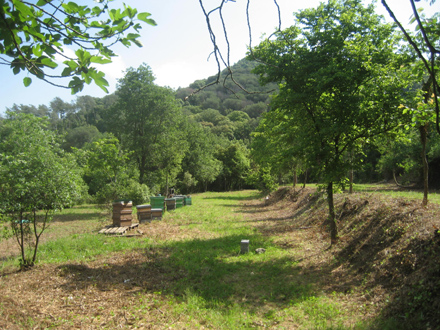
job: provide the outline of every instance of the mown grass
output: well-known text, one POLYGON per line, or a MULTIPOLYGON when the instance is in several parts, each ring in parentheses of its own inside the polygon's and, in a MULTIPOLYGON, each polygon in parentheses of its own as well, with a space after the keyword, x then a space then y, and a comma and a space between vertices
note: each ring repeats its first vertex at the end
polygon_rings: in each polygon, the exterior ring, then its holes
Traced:
MULTIPOLYGON (((356 192, 367 192, 378 193, 392 196, 396 197, 400 197, 412 200, 418 200, 423 201, 423 190, 402 189, 396 190, 394 185, 386 184, 355 184, 352 189, 356 192)), ((428 195, 428 201, 432 203, 440 204, 440 192, 434 191, 430 191, 428 195)))
MULTIPOLYGON (((325 275, 320 273, 319 268, 305 277, 299 264, 299 258, 294 250, 282 248, 274 244, 270 236, 263 235, 253 227, 245 226, 243 221, 242 202, 263 197, 254 191, 193 194, 193 205, 166 214, 164 220, 178 226, 196 231, 200 235, 183 239, 170 238, 161 240, 117 238, 99 235, 93 230, 101 221, 97 211, 91 206, 67 209, 64 221, 83 221, 86 232, 66 235, 59 232, 60 237, 41 244, 38 257, 38 263, 54 263, 58 264, 89 261, 100 256, 126 250, 141 249, 157 251, 164 256, 156 265, 170 274, 178 274, 172 283, 164 286, 163 290, 154 292, 159 306, 163 304, 173 314, 161 327, 173 328, 177 319, 182 323, 178 328, 198 329, 202 327, 218 329, 249 329, 254 328, 301 329, 367 329, 371 325, 363 319, 364 310, 359 311, 347 305, 347 297, 341 293, 329 294, 323 291, 320 282, 325 275), (240 243, 242 239, 250 239, 250 254, 240 254, 240 243), (265 254, 254 253, 256 248, 266 248, 265 254), (89 220, 85 213, 91 215, 89 220)), ((143 309, 146 298, 139 292, 138 304, 131 309, 143 309)))

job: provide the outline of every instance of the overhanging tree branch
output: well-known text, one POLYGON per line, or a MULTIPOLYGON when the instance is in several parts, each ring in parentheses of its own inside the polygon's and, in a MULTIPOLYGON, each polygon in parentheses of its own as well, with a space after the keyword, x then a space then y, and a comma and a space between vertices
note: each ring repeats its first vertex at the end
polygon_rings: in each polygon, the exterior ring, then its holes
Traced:
MULTIPOLYGON (((415 51, 418 57, 423 63, 429 76, 432 81, 433 87, 434 100, 436 116, 436 129, 439 135, 440 133, 440 110, 439 105, 440 87, 436 78, 437 73, 435 63, 436 59, 436 55, 440 54, 440 50, 435 48, 429 38, 424 27, 415 5, 414 0, 408 0, 410 1, 414 16, 420 29, 424 42, 430 53, 430 57, 429 60, 425 58, 422 51, 413 38, 406 30, 401 23, 400 23, 387 3, 386 0, 381 0, 382 4, 404 35, 406 39, 411 46, 415 51)), ((431 4, 435 2, 435 0, 432 0, 431 4)))

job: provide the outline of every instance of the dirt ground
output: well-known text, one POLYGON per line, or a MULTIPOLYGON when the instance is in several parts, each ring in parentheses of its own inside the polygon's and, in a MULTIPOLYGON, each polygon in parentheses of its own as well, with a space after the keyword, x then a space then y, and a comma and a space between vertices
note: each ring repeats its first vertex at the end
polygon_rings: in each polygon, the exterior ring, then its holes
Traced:
MULTIPOLYGON (((426 329, 440 329, 440 263, 440 206, 431 203, 427 208, 420 208, 421 202, 370 193, 338 194, 335 199, 340 238, 340 242, 331 248, 326 219, 327 215, 327 204, 323 195, 310 188, 290 188, 280 188, 266 199, 242 201, 238 212, 244 215, 243 224, 254 226, 264 235, 271 236, 279 246, 294 251, 304 276, 315 276, 325 292, 351 293, 347 304, 371 305, 375 307, 365 308, 365 318, 381 315, 399 318, 404 316, 409 323, 424 324, 426 329)), ((39 265, 26 272, 7 271, 0 276, 0 329, 42 329, 46 328, 79 329, 120 328, 163 329, 163 324, 179 324, 179 318, 168 313, 165 298, 156 293, 184 274, 170 273, 160 265, 167 256, 165 251, 139 250, 100 256, 91 262, 57 265, 51 264, 39 265)), ((174 239, 203 237, 203 233, 190 231, 168 221, 157 221, 147 225, 140 225, 140 230, 149 232, 150 237, 162 239, 166 237, 174 239)), ((4 258, 11 253, 11 242, 2 241, 0 257, 4 258)))

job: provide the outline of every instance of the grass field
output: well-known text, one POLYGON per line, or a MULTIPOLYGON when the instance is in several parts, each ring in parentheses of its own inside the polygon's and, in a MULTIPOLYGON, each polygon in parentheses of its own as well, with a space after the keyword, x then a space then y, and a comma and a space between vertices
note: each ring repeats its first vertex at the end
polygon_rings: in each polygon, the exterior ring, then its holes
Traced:
MULTIPOLYGON (((395 316, 404 313, 395 302, 396 295, 403 291, 399 275, 393 279, 396 284, 386 278, 376 279, 380 274, 396 265, 391 255, 404 255, 405 247, 412 242, 403 243, 415 228, 402 217, 386 222, 377 233, 385 245, 363 250, 371 241, 355 244, 371 224, 359 220, 366 215, 354 214, 364 207, 388 219, 394 210, 390 203, 397 199, 404 202, 409 211, 417 202, 406 202, 420 195, 381 197, 376 201, 372 195, 383 196, 376 187, 355 187, 364 191, 355 197, 340 196, 340 213, 343 220, 345 211, 357 216, 340 223, 341 245, 330 249, 328 235, 322 223, 325 218, 325 201, 311 190, 297 195, 274 196, 268 205, 256 191, 196 194, 192 196, 193 205, 166 213, 163 220, 140 225, 143 236, 127 238, 101 235, 96 232, 109 222, 109 216, 92 205, 74 207, 56 215, 39 250, 38 265, 28 272, 16 272, 17 263, 12 242, 4 239, 0 245, 3 251, 0 284, 3 296, 0 300, 0 327, 11 329, 79 328, 90 329, 256 329, 405 329, 405 323, 395 316), (240 255, 240 243, 244 238, 250 240, 250 253, 240 255), (256 248, 264 248, 266 253, 256 254, 256 248), (391 254, 378 259, 383 250, 391 254), (396 244, 406 244, 396 253, 396 244), (365 253, 365 259, 360 258, 359 253, 365 253)), ((425 217, 435 222, 438 209, 428 209, 417 216, 417 224, 425 217)), ((437 329, 428 316, 423 324, 437 329)), ((406 319, 419 311, 408 309, 406 319)), ((424 295, 427 291, 413 290, 411 294, 424 295)), ((420 298, 423 304, 431 303, 430 297, 420 298)), ((398 208, 401 214, 406 214, 403 206, 398 208)))

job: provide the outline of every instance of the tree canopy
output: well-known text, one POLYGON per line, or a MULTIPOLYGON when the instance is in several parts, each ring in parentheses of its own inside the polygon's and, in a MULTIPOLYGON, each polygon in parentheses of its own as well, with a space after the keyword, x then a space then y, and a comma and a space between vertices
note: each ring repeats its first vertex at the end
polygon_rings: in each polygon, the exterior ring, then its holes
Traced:
MULTIPOLYGON (((132 45, 142 46, 139 40, 139 32, 142 27, 140 21, 152 25, 156 24, 149 13, 139 13, 136 9, 126 5, 121 9, 111 8, 111 0, 98 0, 96 6, 92 7, 75 3, 56 0, 41 0, 30 2, 19 0, 0 0, 0 55, 0 64, 9 65, 15 74, 24 71, 53 85, 70 88, 73 94, 82 90, 85 84, 94 83, 107 92, 108 83, 104 78, 104 73, 96 69, 93 65, 110 63, 115 55, 111 48, 118 42, 128 47, 132 45), (56 69, 62 60, 63 70, 52 73, 51 69, 56 69), (68 83, 59 83, 60 80, 68 81, 68 83)), ((28 75, 23 80, 24 86, 29 86, 33 79, 28 75)))
POLYGON ((342 1, 330 0, 327 4, 322 3, 318 8, 302 10, 296 14, 298 24, 275 34, 276 40, 267 39, 250 52, 249 59, 259 59, 260 63, 254 71, 259 74, 262 82, 280 82, 280 91, 272 103, 273 109, 281 114, 280 119, 294 124, 287 127, 294 148, 293 153, 304 159, 308 165, 314 165, 319 171, 321 181, 327 184, 332 242, 337 238, 332 198, 333 192, 333 183, 341 183, 352 164, 351 158, 346 155, 359 148, 359 141, 368 139, 396 127, 401 117, 400 106, 406 82, 397 75, 405 59, 395 53, 398 42, 391 25, 382 23, 380 16, 375 14, 373 6, 364 7, 359 0, 350 0, 342 1))

